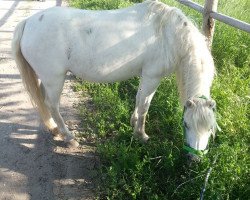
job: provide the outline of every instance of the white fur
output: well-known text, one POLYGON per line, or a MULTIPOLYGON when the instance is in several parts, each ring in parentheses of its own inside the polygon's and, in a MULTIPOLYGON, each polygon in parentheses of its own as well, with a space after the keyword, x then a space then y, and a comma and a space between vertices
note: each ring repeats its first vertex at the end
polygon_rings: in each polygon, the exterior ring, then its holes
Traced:
POLYGON ((152 98, 162 78, 175 71, 177 75, 178 84, 182 105, 189 99, 201 95, 205 95, 210 99, 210 89, 214 73, 214 66, 212 57, 206 45, 205 39, 197 29, 184 15, 180 10, 166 5, 157 1, 147 1, 124 9, 104 11, 91 11, 68 8, 57 7, 46 10, 34 15, 26 20, 26 22, 20 44, 23 56, 33 69, 41 81, 45 91, 45 102, 61 133, 65 135, 70 134, 65 126, 59 113, 59 100, 67 70, 71 72, 82 79, 94 82, 111 82, 125 80, 140 75, 141 80, 136 100, 136 106, 130 122, 135 126, 134 134, 145 140, 149 139, 145 132, 145 118, 152 98))
POLYGON ((211 135, 215 136, 214 135, 217 128, 217 123, 216 123, 214 111, 215 107, 214 102, 211 100, 206 100, 202 98, 201 98, 194 97, 189 100, 193 103, 189 106, 187 102, 186 107, 184 114, 183 119, 187 127, 184 127, 186 132, 185 136, 186 138, 186 142, 193 148, 199 150, 203 150, 207 148, 208 142, 211 135))

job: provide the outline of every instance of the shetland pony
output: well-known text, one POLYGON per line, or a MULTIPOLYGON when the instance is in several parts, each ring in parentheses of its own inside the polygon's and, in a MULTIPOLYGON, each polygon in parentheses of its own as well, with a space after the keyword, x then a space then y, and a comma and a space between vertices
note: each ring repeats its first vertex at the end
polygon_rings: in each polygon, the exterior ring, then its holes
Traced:
POLYGON ((215 133, 216 123, 214 111, 215 103, 210 96, 210 89, 215 72, 213 60, 204 37, 186 16, 178 9, 153 0, 149 0, 124 9, 99 11, 93 11, 59 7, 51 8, 38 13, 19 23, 15 30, 12 46, 13 54, 25 86, 34 104, 37 108, 46 126, 54 133, 60 133, 71 146, 79 145, 67 128, 59 112, 59 101, 65 79, 65 75, 69 71, 87 81, 102 83, 107 83, 125 80, 137 76, 141 77, 136 99, 136 106, 131 118, 131 124, 134 128, 134 136, 145 142, 150 138, 145 132, 145 118, 152 99, 161 79, 175 72, 176 74, 181 103, 185 107, 183 118, 185 133, 186 146, 194 151, 201 151, 207 148, 209 137, 215 133))

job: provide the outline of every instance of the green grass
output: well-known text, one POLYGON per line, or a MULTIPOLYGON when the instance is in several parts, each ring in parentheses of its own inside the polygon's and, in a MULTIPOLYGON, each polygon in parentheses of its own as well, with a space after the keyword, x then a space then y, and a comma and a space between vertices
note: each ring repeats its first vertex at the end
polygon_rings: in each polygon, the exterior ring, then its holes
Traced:
MULTIPOLYGON (((244 32, 217 22, 213 45, 213 55, 216 63, 217 75, 213 83, 212 94, 217 103, 217 110, 218 122, 223 131, 217 133, 215 140, 211 142, 209 154, 198 164, 188 167, 182 155, 183 138, 181 121, 182 109, 177 101, 178 95, 174 76, 163 79, 151 104, 146 124, 146 130, 151 137, 150 143, 144 145, 131 138, 132 130, 129 124, 130 116, 133 111, 138 83, 137 78, 125 82, 110 84, 93 84, 79 81, 75 86, 75 90, 83 90, 85 95, 91 96, 91 103, 79 105, 85 131, 81 133, 83 137, 96 136, 97 152, 101 157, 100 180, 98 199, 129 199, 151 200, 182 199, 199 199, 205 176, 215 156, 219 156, 214 166, 206 187, 205 198, 213 200, 236 199, 244 200, 250 197, 250 158, 249 154, 250 134, 249 90, 250 76, 250 35, 244 32)), ((250 6, 248 0, 238 1, 232 1, 220 0, 218 10, 221 12, 245 21, 250 22, 250 6)), ((133 1, 117 0, 71 0, 71 5, 77 7, 85 9, 113 9, 131 5, 133 1)), ((200 26, 201 22, 201 15, 191 9, 180 5, 174 1, 169 0, 167 4, 178 6, 200 26)), ((205 1, 196 1, 201 3, 205 1)))

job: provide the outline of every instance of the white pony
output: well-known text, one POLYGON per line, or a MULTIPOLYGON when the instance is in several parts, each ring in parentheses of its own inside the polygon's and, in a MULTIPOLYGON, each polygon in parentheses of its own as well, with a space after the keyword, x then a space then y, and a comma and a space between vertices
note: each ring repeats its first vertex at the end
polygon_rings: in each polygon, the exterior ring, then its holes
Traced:
POLYGON ((184 117, 186 146, 191 153, 206 149, 210 135, 215 132, 216 124, 214 112, 215 103, 210 97, 210 89, 214 75, 214 65, 212 57, 203 36, 181 11, 176 8, 168 6, 158 1, 149 0, 124 9, 101 11, 93 11, 70 8, 55 7, 42 11, 19 23, 15 31, 12 47, 14 56, 22 77, 25 86, 39 111, 46 126, 55 133, 59 133, 72 145, 78 145, 74 138, 65 125, 59 111, 59 101, 67 71, 69 71, 85 80, 93 82, 112 82, 125 80, 137 76, 141 77, 139 88, 137 93, 135 110, 131 118, 131 123, 134 127, 134 135, 143 141, 147 141, 149 137, 145 132, 145 118, 152 98, 162 78, 175 71, 176 73, 181 102, 185 108, 184 117))

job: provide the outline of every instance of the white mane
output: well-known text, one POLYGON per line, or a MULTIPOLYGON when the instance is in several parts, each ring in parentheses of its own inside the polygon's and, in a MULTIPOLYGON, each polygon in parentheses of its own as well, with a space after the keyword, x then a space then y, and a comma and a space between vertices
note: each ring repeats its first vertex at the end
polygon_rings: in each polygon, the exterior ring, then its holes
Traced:
POLYGON ((156 32, 161 37, 162 35, 162 43, 165 53, 167 64, 176 66, 177 81, 182 104, 184 105, 187 100, 193 97, 204 95, 208 98, 210 98, 210 89, 215 72, 213 60, 210 52, 207 46, 205 38, 187 17, 178 9, 154 0, 149 0, 144 3, 148 3, 149 12, 154 15, 156 32))

